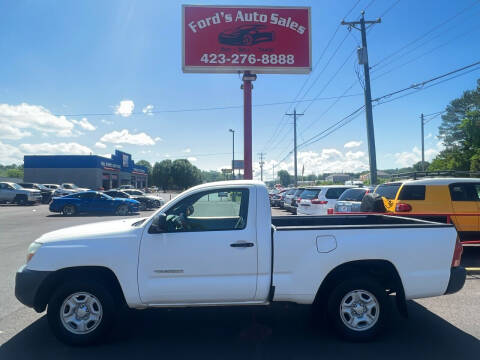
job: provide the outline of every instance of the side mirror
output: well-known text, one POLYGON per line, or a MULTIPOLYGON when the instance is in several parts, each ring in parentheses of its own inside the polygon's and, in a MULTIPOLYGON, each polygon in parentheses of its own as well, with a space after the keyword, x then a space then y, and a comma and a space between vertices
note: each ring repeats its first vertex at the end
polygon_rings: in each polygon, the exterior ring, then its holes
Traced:
POLYGON ((167 218, 166 214, 162 213, 159 214, 154 218, 151 224, 149 231, 151 233, 160 233, 166 231, 166 218, 167 218))

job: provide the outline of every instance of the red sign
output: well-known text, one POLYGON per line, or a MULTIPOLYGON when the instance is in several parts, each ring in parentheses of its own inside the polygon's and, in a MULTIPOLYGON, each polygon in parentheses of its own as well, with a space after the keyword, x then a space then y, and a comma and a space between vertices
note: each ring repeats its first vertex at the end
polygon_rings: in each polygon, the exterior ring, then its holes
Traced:
POLYGON ((183 59, 182 68, 184 72, 212 72, 235 73, 241 71, 250 71, 254 73, 307 73, 311 71, 311 40, 310 7, 262 7, 232 6, 204 6, 184 5, 182 9, 183 15, 183 59))

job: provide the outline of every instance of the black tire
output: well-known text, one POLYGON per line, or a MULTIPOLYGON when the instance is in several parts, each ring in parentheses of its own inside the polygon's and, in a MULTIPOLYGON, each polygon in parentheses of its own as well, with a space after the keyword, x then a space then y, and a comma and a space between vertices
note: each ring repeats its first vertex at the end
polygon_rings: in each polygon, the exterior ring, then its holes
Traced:
POLYGON ((64 206, 62 210, 62 214, 65 216, 72 216, 76 214, 77 210, 75 206, 71 204, 68 204, 64 206))
POLYGON ((328 302, 328 316, 331 324, 340 336, 351 341, 371 341, 379 334, 380 330, 384 327, 390 312, 390 304, 388 296, 386 292, 373 278, 367 277, 355 277, 344 281, 334 288, 329 297, 328 302), (374 304, 371 309, 367 309, 364 299, 368 301, 369 294, 374 296, 370 299, 374 304), (341 308, 342 303, 347 305, 351 299, 353 306, 341 308), (363 299, 356 301, 355 296, 359 296, 363 299), (368 323, 372 317, 377 320, 368 323), (350 317, 352 320, 352 324, 348 325, 350 317), (350 294, 356 294, 350 298, 350 294), (351 310, 355 316, 351 316, 351 310), (355 321, 357 323, 354 327, 355 321))
POLYGON ((26 195, 17 195, 14 200, 14 202, 18 205, 23 206, 28 204, 28 199, 26 195))
POLYGON ((56 337, 61 341, 69 345, 82 346, 101 342, 105 340, 107 334, 114 323, 117 306, 111 295, 111 292, 107 286, 99 282, 83 280, 74 280, 63 284, 55 291, 48 304, 47 315, 48 321, 51 328, 56 337), (100 309, 99 321, 94 325, 90 325, 91 329, 86 328, 88 332, 79 334, 74 332, 75 328, 74 323, 65 323, 62 319, 62 312, 67 310, 62 306, 66 300, 73 295, 78 293, 91 295, 95 298, 96 310, 100 309))
POLYGON ((115 215, 120 216, 125 216, 129 214, 129 210, 128 205, 122 204, 117 207, 115 211, 115 215))

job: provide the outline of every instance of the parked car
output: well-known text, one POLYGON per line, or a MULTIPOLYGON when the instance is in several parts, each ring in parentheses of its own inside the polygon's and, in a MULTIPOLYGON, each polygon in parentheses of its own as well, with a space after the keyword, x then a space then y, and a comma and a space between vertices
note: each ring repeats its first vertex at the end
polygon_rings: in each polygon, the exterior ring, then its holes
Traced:
POLYGON ((298 214, 297 213, 298 202, 300 201, 299 197, 300 195, 304 190, 304 188, 295 188, 295 191, 290 194, 286 195, 284 203, 284 209, 294 214, 298 214))
POLYGON ((275 194, 273 194, 270 198, 270 203, 272 207, 280 207, 283 198, 282 196, 288 189, 283 189, 281 190, 275 194))
POLYGON ((82 192, 90 190, 90 189, 85 188, 81 188, 76 185, 73 183, 62 183, 59 188, 56 189, 53 195, 55 197, 68 195, 80 192, 82 192))
POLYGON ((15 183, 11 182, 0 182, 0 203, 15 203, 19 205, 23 205, 32 204, 42 201, 42 195, 40 191, 35 189, 31 189, 25 188, 15 183))
POLYGON ((327 215, 329 210, 333 212, 337 200, 345 190, 353 187, 354 186, 340 185, 326 185, 324 186, 312 187, 306 189, 305 193, 301 194, 302 199, 299 204, 297 212, 298 215, 327 215))
POLYGON ((114 198, 128 198, 133 199, 139 202, 140 203, 139 207, 140 211, 157 208, 161 206, 159 201, 155 199, 153 199, 149 196, 139 195, 131 195, 124 191, 116 190, 107 190, 109 191, 104 191, 103 193, 114 198))
POLYGON ((147 194, 139 190, 135 189, 125 189, 124 192, 130 195, 134 198, 138 196, 140 197, 144 197, 150 199, 152 207, 153 208, 157 208, 163 206, 165 202, 161 197, 149 194, 147 194))
MULTIPOLYGON (((104 340, 124 307, 136 309, 179 306, 266 305, 277 301, 314 305, 320 312, 325 312, 334 329, 343 337, 353 340, 368 340, 383 331, 383 324, 398 325, 397 316, 389 318, 392 305, 397 304, 400 313, 406 316, 407 308, 406 300, 443 295, 459 291, 464 286, 466 271, 460 265, 462 248, 453 225, 385 215, 345 215, 310 217, 282 216, 272 218, 266 186, 258 181, 238 180, 198 185, 186 191, 150 217, 86 224, 44 234, 31 244, 27 253, 27 263, 17 271, 15 285, 15 295, 20 302, 41 312, 47 309, 47 318, 53 332, 60 340, 69 344, 83 345, 104 340), (225 192, 230 195, 225 198, 217 195, 225 192), (390 301, 395 293, 396 301, 390 301)), ((322 315, 312 321, 324 322, 322 315)))
POLYGON ((41 184, 35 183, 17 183, 24 188, 40 190, 42 197, 42 203, 46 204, 49 203, 53 195, 54 191, 54 190, 48 188, 41 184))
POLYGON ((92 191, 87 191, 68 195, 61 197, 54 197, 49 207, 50 212, 54 212, 61 213, 66 216, 70 216, 81 213, 97 213, 112 214, 124 216, 130 213, 138 212, 140 203, 138 201, 131 199, 127 199, 113 198, 100 192, 92 191))
POLYGON ((479 216, 452 216, 452 220, 456 227, 459 235, 462 241, 475 240, 480 240, 480 178, 426 178, 417 180, 408 180, 400 182, 393 182, 379 185, 374 192, 386 198, 384 202, 387 211, 402 214, 445 214, 466 213, 479 213, 479 216))
POLYGON ((286 202, 291 203, 291 199, 296 190, 296 188, 289 188, 287 191, 282 194, 282 197, 279 204, 281 209, 285 209, 285 204, 288 203, 286 202))
POLYGON ((345 190, 340 196, 337 201, 334 208, 334 213, 340 213, 361 212, 361 208, 362 200, 365 195, 373 191, 373 188, 365 187, 359 188, 353 188, 345 190))
POLYGON ((58 184, 42 184, 42 185, 51 190, 56 190, 60 188, 60 185, 58 184))
POLYGON ((119 190, 134 189, 136 188, 132 185, 122 185, 117 189, 119 190))

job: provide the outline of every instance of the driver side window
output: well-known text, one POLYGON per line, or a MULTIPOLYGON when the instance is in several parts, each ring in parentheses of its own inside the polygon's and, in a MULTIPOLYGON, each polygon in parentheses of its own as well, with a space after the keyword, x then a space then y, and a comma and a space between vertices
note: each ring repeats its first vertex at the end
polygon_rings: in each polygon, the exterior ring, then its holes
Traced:
POLYGON ((225 189, 202 192, 190 196, 179 203, 167 211, 166 215, 167 229, 168 232, 181 232, 214 231, 241 230, 245 228, 247 223, 249 189, 225 189))

